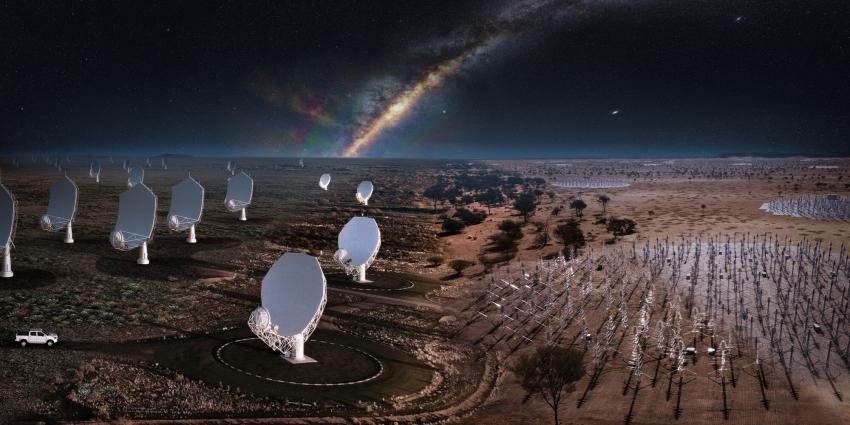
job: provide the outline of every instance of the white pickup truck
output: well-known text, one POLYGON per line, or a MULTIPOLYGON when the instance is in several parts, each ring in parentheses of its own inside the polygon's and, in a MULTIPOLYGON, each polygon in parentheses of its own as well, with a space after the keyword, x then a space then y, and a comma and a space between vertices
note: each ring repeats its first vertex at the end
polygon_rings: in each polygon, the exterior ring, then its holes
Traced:
POLYGON ((58 342, 58 336, 54 333, 47 333, 40 329, 32 329, 27 333, 16 333, 15 342, 20 344, 23 347, 29 344, 45 344, 49 347, 51 347, 58 342))

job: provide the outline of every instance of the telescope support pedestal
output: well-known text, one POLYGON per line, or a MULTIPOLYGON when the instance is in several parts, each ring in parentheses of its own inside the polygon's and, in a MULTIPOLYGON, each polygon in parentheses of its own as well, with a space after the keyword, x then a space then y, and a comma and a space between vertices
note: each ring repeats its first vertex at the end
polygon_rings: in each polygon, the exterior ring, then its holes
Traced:
POLYGON ((189 235, 187 239, 187 243, 193 244, 197 242, 196 237, 195 226, 194 224, 190 227, 189 231, 189 235))
POLYGON ((354 280, 359 283, 370 283, 372 282, 366 279, 366 266, 365 264, 357 267, 357 275, 354 280))
POLYGON ((246 221, 247 219, 246 212, 246 208, 243 207, 241 210, 239 221, 246 221))
POLYGON ((2 273, 0 273, 0 277, 9 278, 13 277, 13 273, 11 267, 10 243, 5 246, 4 252, 3 265, 2 273))
POLYGON ((284 357, 289 363, 295 364, 316 363, 316 360, 304 355, 304 345, 305 341, 302 333, 294 336, 294 345, 292 351, 285 353, 284 357))
POLYGON ((137 261, 137 264, 142 265, 148 265, 149 263, 147 248, 147 242, 144 242, 139 248, 139 257, 137 261))
POLYGON ((74 243, 72 227, 72 223, 69 222, 66 227, 66 235, 64 241, 64 243, 70 244, 74 243))

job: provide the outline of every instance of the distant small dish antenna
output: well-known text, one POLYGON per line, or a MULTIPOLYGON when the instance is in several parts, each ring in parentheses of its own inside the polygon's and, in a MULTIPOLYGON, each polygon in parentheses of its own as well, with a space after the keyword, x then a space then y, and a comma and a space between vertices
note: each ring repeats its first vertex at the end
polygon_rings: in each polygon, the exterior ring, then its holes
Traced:
POLYGON ((122 163, 122 169, 129 172, 130 163, 129 160, 124 159, 122 163))
POLYGON ((240 221, 246 221, 246 207, 251 204, 253 191, 253 179, 243 171, 228 178, 227 192, 225 198, 225 205, 229 212, 235 212, 240 211, 240 221))
POLYGON ((362 181, 357 188, 356 196, 356 200, 364 205, 368 205, 368 201, 372 194, 374 189, 373 185, 371 181, 362 181))
POLYGON ((326 173, 320 176, 319 183, 319 187, 323 189, 324 190, 328 190, 328 187, 331 180, 331 175, 326 173))
POLYGON ((166 170, 168 169, 167 160, 164 156, 162 159, 161 157, 161 165, 164 170, 166 170))
POLYGON ((144 180, 144 167, 132 167, 129 172, 128 180, 127 184, 128 188, 131 188, 138 184, 142 184, 144 180))
POLYGON ((11 255, 10 250, 13 245, 13 241, 16 227, 16 200, 10 191, 0 183, 0 248, 3 252, 3 263, 2 272, 0 272, 0 277, 7 278, 13 277, 11 265, 11 255))
POLYGON ((227 164, 227 171, 232 175, 234 175, 236 172, 236 162, 233 160, 229 160, 227 164))
POLYGON ((353 217, 343 228, 338 236, 338 249, 334 256, 335 259, 347 273, 353 276, 354 280, 360 283, 369 283, 365 276, 366 270, 375 259, 380 248, 381 242, 380 230, 374 218, 368 217, 353 217))
POLYGON ((203 210, 204 198, 204 188, 195 180, 190 176, 172 187, 170 210, 168 214, 168 226, 170 230, 179 232, 189 229, 189 234, 187 238, 187 243, 197 243, 195 230, 196 224, 200 222, 203 210))
POLYGON ((149 157, 147 157, 145 161, 147 167, 151 167, 151 162, 149 157))
POLYGON ((110 242, 116 250, 129 251, 140 247, 137 263, 141 265, 149 264, 147 249, 148 242, 152 236, 156 218, 157 197, 145 184, 139 183, 120 195, 119 200, 119 211, 115 229, 110 233, 110 242))
POLYGON ((78 186, 67 176, 65 176, 51 186, 49 194, 49 201, 47 213, 41 217, 40 223, 43 230, 54 232, 58 232, 64 228, 66 231, 64 242, 69 244, 74 242, 73 238, 72 227, 77 207, 78 195, 78 186))
POLYGON ((282 353, 287 360, 295 364, 316 362, 304 354, 304 345, 320 321, 327 300, 326 280, 318 260, 314 257, 301 253, 287 252, 276 261, 262 280, 261 291, 261 306, 254 310, 248 320, 249 327, 256 336, 274 350, 282 353))
POLYGON ((96 182, 99 183, 99 179, 101 172, 101 168, 102 170, 101 164, 97 161, 92 161, 90 165, 89 175, 91 178, 95 178, 96 182))
POLYGON ((304 168, 304 163, 303 158, 299 158, 299 166, 302 168, 304 168))

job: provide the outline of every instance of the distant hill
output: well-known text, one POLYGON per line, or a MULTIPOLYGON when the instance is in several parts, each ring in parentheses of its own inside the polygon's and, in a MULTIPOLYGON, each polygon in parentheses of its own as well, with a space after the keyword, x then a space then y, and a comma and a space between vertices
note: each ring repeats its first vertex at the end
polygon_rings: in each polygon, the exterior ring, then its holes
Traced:
POLYGON ((813 158, 838 158, 850 156, 850 154, 846 155, 829 155, 820 154, 820 155, 801 153, 775 153, 753 152, 741 152, 737 153, 722 153, 717 155, 718 158, 730 158, 747 157, 770 158, 790 158, 794 157, 813 158))
POLYGON ((178 154, 164 153, 153 157, 151 158, 193 158, 193 156, 192 155, 184 154, 178 154))

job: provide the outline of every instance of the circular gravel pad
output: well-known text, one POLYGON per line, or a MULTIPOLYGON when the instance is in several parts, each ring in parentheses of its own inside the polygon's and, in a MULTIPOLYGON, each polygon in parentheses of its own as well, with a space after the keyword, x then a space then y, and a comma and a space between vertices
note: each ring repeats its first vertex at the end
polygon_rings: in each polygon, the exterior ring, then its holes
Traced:
POLYGON ((368 382, 378 377, 383 371, 383 366, 377 358, 359 349, 345 345, 321 340, 309 340, 305 345, 305 355, 314 359, 315 363, 292 364, 282 357, 281 354, 272 350, 257 338, 246 338, 227 342, 217 347, 215 351, 216 359, 226 366, 241 373, 268 381, 296 385, 319 386, 334 386, 353 385, 368 382))

